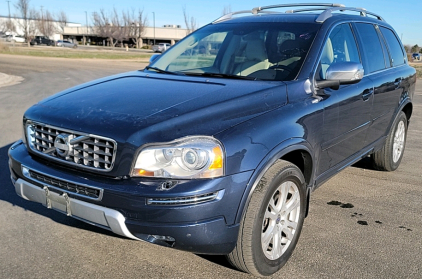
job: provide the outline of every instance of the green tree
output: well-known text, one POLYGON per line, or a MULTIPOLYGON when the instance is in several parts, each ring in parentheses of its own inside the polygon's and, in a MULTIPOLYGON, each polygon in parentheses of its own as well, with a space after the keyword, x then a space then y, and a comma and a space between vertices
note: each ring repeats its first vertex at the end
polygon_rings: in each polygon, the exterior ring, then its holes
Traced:
POLYGON ((419 52, 420 48, 417 44, 413 46, 411 50, 412 53, 415 53, 419 52))

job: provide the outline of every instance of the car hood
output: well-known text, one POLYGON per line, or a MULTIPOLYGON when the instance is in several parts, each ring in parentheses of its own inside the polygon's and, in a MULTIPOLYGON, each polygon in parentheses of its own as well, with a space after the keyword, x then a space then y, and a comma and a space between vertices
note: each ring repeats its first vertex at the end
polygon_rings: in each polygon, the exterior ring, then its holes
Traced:
POLYGON ((52 96, 31 107, 25 114, 26 118, 58 127, 112 138, 119 142, 126 142, 138 146, 144 143, 154 141, 168 141, 187 135, 212 135, 236 125, 258 115, 283 105, 287 100, 285 83, 279 82, 271 82, 227 79, 211 79, 183 76, 176 76, 161 74, 149 74, 139 71, 119 75, 99 80, 73 88, 52 96))

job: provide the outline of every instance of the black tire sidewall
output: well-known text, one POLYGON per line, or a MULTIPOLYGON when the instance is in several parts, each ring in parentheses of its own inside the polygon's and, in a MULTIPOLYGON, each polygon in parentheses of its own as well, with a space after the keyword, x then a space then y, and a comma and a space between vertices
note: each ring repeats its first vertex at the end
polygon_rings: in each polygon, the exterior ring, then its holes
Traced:
POLYGON ((297 168, 292 166, 292 167, 283 169, 270 181, 268 181, 268 185, 256 218, 253 229, 252 242, 252 251, 255 256, 255 266, 259 273, 265 276, 271 275, 279 270, 287 261, 290 257, 298 241, 302 228, 305 216, 306 208, 306 195, 304 179, 302 173, 297 168), (262 250, 261 240, 262 226, 263 218, 269 202, 277 188, 284 182, 291 181, 297 185, 300 195, 300 214, 297 228, 293 239, 288 248, 278 260, 271 260, 267 258, 262 250))

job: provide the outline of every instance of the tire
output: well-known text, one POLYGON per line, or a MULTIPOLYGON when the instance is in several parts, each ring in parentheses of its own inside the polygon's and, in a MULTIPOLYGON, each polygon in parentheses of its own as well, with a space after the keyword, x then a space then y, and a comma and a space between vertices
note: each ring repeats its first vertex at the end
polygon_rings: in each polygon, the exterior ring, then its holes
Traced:
POLYGON ((400 111, 395 120, 385 142, 383 148, 373 154, 372 155, 372 159, 374 168, 378 170, 385 171, 393 171, 397 169, 401 162, 404 152, 407 134, 407 129, 408 123, 407 118, 404 112, 400 111))
POLYGON ((302 173, 295 165, 285 161, 279 160, 271 166, 261 179, 252 195, 241 222, 236 247, 230 254, 226 256, 229 262, 238 269, 256 276, 267 276, 273 274, 283 267, 291 255, 298 241, 301 232, 306 211, 306 199, 305 180, 302 173), (285 210, 286 204, 290 210, 285 210), (281 237, 274 237, 274 233, 276 235, 281 237))

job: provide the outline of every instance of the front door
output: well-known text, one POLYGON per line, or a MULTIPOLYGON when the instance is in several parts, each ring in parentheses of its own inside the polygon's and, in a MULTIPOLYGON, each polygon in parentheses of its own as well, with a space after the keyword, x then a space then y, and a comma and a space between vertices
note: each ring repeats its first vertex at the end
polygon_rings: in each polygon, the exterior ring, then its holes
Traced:
MULTIPOLYGON (((364 77, 359 83, 350 85, 343 85, 337 90, 328 88, 324 89, 325 97, 323 101, 324 109, 323 132, 323 139, 321 143, 321 154, 319 160, 319 168, 317 176, 321 175, 321 180, 332 171, 336 171, 344 165, 346 160, 350 159, 361 151, 365 146, 365 140, 370 123, 373 98, 373 83, 370 78, 364 77)), ((361 63, 355 37, 349 24, 340 24, 332 30, 323 50, 319 68, 319 78, 324 80, 326 71, 331 64, 346 61, 361 63)))

